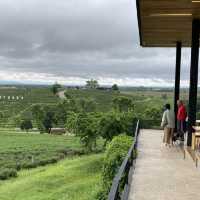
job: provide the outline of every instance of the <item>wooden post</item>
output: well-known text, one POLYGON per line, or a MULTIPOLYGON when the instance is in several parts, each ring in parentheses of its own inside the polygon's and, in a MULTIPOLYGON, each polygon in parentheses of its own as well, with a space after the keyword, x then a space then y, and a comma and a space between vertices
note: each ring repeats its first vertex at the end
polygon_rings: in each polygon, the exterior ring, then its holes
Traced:
POLYGON ((196 119, 196 110, 197 98, 198 80, 198 70, 199 52, 199 36, 200 26, 200 22, 198 19, 194 19, 192 23, 192 38, 191 57, 190 76, 189 98, 189 103, 188 122, 188 134, 187 145, 190 146, 191 146, 192 142, 192 126, 195 125, 196 119))

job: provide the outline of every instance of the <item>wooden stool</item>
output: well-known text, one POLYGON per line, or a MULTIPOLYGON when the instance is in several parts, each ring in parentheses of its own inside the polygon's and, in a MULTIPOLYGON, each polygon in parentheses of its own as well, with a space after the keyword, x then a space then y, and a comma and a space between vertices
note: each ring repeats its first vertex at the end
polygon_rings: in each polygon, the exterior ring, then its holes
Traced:
POLYGON ((195 126, 193 127, 195 131, 192 135, 192 150, 194 150, 199 149, 200 145, 200 127, 198 126, 199 127, 195 126))
POLYGON ((196 120, 196 125, 197 127, 200 126, 200 120, 196 120))
POLYGON ((200 150, 200 135, 199 135, 195 137, 195 150, 198 150, 196 149, 200 150))

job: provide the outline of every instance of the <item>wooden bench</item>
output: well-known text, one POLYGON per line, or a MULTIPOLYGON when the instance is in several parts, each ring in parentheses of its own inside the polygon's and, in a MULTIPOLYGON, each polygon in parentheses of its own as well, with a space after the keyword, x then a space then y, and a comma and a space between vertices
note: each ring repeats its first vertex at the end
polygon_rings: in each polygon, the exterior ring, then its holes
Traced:
POLYGON ((51 128, 50 133, 51 134, 57 135, 61 135, 66 133, 66 129, 64 128, 51 128))

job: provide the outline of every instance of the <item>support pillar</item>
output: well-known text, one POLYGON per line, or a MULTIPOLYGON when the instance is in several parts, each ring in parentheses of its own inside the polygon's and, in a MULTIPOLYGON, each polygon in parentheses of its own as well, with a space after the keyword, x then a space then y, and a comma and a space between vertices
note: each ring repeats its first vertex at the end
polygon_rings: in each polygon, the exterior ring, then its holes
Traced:
POLYGON ((196 112, 197 98, 198 80, 198 70, 199 52, 199 37, 200 25, 200 21, 196 19, 194 19, 192 23, 192 40, 191 55, 191 59, 190 78, 189 97, 188 124, 188 134, 187 145, 190 146, 191 146, 192 142, 192 126, 195 125, 196 119, 196 112))
MULTIPOLYGON (((180 87, 180 78, 181 62, 181 50, 182 44, 181 42, 177 42, 176 45, 176 60, 175 77, 175 81, 174 98, 174 108, 175 116, 177 116, 177 110, 178 112, 177 104, 178 99, 179 101, 180 87)), ((175 132, 177 129, 177 117, 175 117, 175 132)))

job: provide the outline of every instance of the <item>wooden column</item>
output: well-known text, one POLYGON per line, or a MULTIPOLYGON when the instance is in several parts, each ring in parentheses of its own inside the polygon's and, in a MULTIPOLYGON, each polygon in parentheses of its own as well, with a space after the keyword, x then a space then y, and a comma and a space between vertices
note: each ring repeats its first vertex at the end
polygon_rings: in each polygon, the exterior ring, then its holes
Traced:
POLYGON ((188 134, 187 145, 190 146, 191 146, 192 142, 192 126, 195 125, 196 119, 196 110, 197 98, 198 80, 198 70, 199 52, 199 37, 200 25, 200 21, 196 19, 194 19, 192 23, 192 38, 191 57, 190 76, 189 98, 189 102, 188 119, 188 134))
POLYGON ((177 129, 177 117, 176 119, 178 109, 177 106, 177 101, 179 100, 180 88, 180 78, 181 62, 181 50, 182 44, 181 42, 177 42, 176 47, 176 59, 175 76, 175 81, 174 98, 174 104, 175 120, 175 132, 177 129))

